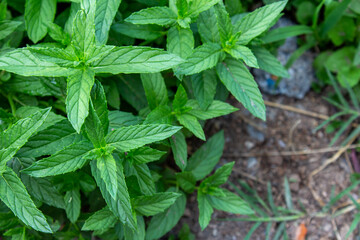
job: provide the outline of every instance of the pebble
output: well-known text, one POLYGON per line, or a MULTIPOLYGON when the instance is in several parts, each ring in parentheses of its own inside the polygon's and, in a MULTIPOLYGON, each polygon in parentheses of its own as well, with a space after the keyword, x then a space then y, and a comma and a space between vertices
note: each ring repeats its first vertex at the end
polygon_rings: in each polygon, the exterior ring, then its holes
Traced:
POLYGON ((265 134, 262 132, 256 129, 250 125, 247 125, 246 128, 246 130, 250 137, 255 140, 259 142, 263 142, 265 139, 265 134))
POLYGON ((249 141, 245 141, 245 143, 244 143, 247 150, 251 150, 255 145, 253 142, 249 141))
MULTIPOLYGON (((313 81, 315 81, 315 72, 312 66, 315 55, 311 52, 307 52, 297 59, 288 71, 291 78, 283 78, 280 82, 277 87, 275 82, 272 78, 271 74, 259 69, 254 69, 253 71, 255 78, 258 83, 261 90, 270 94, 280 94, 285 95, 289 97, 294 97, 298 99, 302 99, 309 90, 313 81)), ((285 44, 278 48, 278 53, 277 58, 284 66, 288 60, 291 56, 294 51, 298 48, 297 43, 296 37, 292 37, 285 40, 285 44)), ((286 18, 281 18, 278 22, 273 28, 276 28, 294 25, 292 21, 286 18)))
MULTIPOLYGON (((272 164, 277 165, 282 165, 283 161, 283 157, 281 156, 270 156, 268 158, 267 156, 267 160, 272 164)), ((275 152, 279 153, 276 151, 275 151, 275 152)))

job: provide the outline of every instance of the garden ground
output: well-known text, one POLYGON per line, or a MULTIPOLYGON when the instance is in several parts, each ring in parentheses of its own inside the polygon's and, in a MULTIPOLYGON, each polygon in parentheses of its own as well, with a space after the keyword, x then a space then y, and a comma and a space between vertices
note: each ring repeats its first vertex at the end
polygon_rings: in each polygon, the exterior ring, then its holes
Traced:
MULTIPOLYGON (((328 148, 332 135, 326 134, 323 128, 314 134, 313 129, 321 123, 323 118, 334 113, 335 109, 331 106, 317 94, 310 91, 304 99, 298 100, 282 96, 263 96, 267 102, 267 121, 263 122, 246 113, 240 103, 233 99, 228 101, 241 110, 230 115, 210 121, 206 125, 207 137, 224 128, 226 142, 221 164, 232 161, 236 161, 230 181, 239 187, 238 180, 245 180, 265 200, 267 188, 266 182, 271 182, 274 199, 277 206, 285 206, 284 191, 284 176, 289 179, 291 191, 295 209, 306 209, 307 216, 295 221, 287 222, 286 226, 290 239, 294 239, 295 234, 301 223, 304 223, 308 231, 307 240, 332 239, 342 239, 348 230, 354 215, 354 211, 341 215, 334 219, 329 216, 313 216, 322 209, 322 204, 328 202, 333 188, 336 194, 350 185, 350 175, 353 170, 347 153, 341 155, 334 163, 327 165, 323 170, 319 169, 323 164, 335 155, 337 151, 315 154, 308 154, 317 149, 328 148), (300 113, 296 113, 297 109, 304 110, 318 114, 318 116, 310 116, 300 113), (311 173, 316 170, 321 170, 314 176, 311 186, 309 179, 311 173), (292 108, 291 111, 283 109, 283 105, 292 108), (304 150, 307 154, 300 154, 296 152, 304 150), (309 187, 313 186, 313 194, 309 187), (268 106, 275 103, 275 107, 268 106)), ((190 203, 181 222, 189 224, 192 232, 196 235, 196 239, 205 239, 209 240, 216 239, 243 239, 254 223, 250 223, 234 221, 221 221, 220 218, 235 218, 240 216, 226 214, 219 211, 214 212, 213 219, 207 228, 202 232, 197 221, 198 213, 195 195, 190 197, 190 203)), ((265 239, 265 223, 254 234, 251 239, 265 239)), ((198 143, 195 142, 193 147, 189 148, 190 153, 195 151, 198 143)), ((276 222, 272 226, 272 237, 275 233, 276 222)), ((353 190, 354 199, 358 198, 353 190)), ((341 203, 347 204, 346 199, 341 203)), ((352 235, 349 239, 353 239, 352 235)))

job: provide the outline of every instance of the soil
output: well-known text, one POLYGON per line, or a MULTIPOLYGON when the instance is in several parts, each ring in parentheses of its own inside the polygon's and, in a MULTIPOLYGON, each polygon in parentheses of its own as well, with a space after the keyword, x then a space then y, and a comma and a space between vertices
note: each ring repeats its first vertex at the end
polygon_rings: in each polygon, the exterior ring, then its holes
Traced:
MULTIPOLYGON (((219 165, 232 161, 236 162, 231 176, 229 180, 240 188, 239 180, 243 180, 259 193, 262 198, 266 200, 267 182, 271 182, 274 199, 277 206, 286 206, 284 196, 284 176, 289 179, 294 208, 300 210, 305 209, 307 213, 306 217, 285 223, 289 239, 294 239, 297 230, 301 223, 304 223, 308 231, 307 240, 332 239, 344 239, 353 219, 355 210, 332 219, 329 214, 322 216, 313 216, 323 208, 314 197, 309 188, 309 173, 318 168, 336 152, 308 155, 278 156, 268 156, 267 153, 316 149, 328 147, 333 136, 325 133, 324 128, 314 134, 313 129, 320 124, 323 120, 272 107, 267 107, 267 122, 253 118, 235 99, 230 98, 229 102, 241 110, 227 116, 209 121, 205 127, 208 137, 224 128, 226 141, 224 153, 219 165)), ((213 219, 205 230, 201 231, 198 221, 198 212, 196 200, 196 195, 190 197, 187 209, 180 225, 187 223, 197 239, 205 239, 209 240, 218 239, 230 240, 243 239, 255 223, 233 221, 221 221, 220 218, 237 218, 242 216, 215 211, 213 215, 213 219)), ((350 163, 343 154, 337 161, 331 164, 314 176, 314 190, 323 202, 328 203, 332 192, 337 194, 350 185, 350 175, 353 171, 350 163)), ((324 100, 317 93, 309 92, 302 101, 282 96, 264 96, 265 100, 282 104, 326 115, 332 115, 336 110, 324 100)), ((265 239, 266 224, 262 224, 254 233, 250 239, 265 239)), ((269 240, 273 239, 278 223, 273 223, 269 240)), ((358 199, 359 189, 352 192, 353 199, 358 199)), ((194 146, 189 150, 194 152, 198 146, 194 146)), ((339 203, 349 201, 346 197, 339 203)), ((355 239, 354 234, 348 239, 355 239)), ((226 187, 233 190, 228 184, 226 187)))

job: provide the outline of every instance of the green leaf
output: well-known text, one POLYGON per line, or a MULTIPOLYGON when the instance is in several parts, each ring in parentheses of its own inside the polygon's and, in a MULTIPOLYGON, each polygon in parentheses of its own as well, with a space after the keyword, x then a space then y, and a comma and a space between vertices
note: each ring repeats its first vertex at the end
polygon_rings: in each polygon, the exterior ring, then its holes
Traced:
POLYGON ((69 45, 71 41, 70 36, 67 32, 64 31, 61 27, 54 23, 50 23, 49 25, 48 23, 48 33, 51 38, 56 41, 60 43, 65 46, 69 45))
POLYGON ((100 176, 104 183, 105 183, 106 189, 115 200, 116 198, 117 190, 117 186, 118 180, 117 182, 116 164, 115 160, 111 154, 106 154, 96 160, 97 165, 96 165, 99 172, 100 172, 100 176))
POLYGON ((186 171, 191 171, 197 180, 203 179, 207 175, 211 173, 211 172, 219 161, 223 153, 224 145, 225 142, 224 137, 224 132, 220 131, 214 135, 204 144, 190 157, 186 171))
POLYGON ((118 162, 116 163, 117 167, 116 174, 117 172, 117 181, 118 181, 117 185, 118 187, 116 199, 112 198, 110 194, 106 189, 106 185, 104 181, 100 178, 100 172, 95 165, 97 165, 95 161, 91 161, 90 164, 92 173, 109 208, 117 218, 119 218, 123 224, 127 224, 130 228, 135 229, 136 227, 136 223, 134 218, 132 212, 128 190, 126 185, 125 178, 123 171, 123 166, 118 162))
POLYGON ((105 139, 105 135, 103 127, 97 114, 94 108, 92 101, 90 99, 89 110, 89 114, 85 121, 85 130, 89 139, 93 144, 95 148, 100 148, 105 146, 106 144, 105 139))
POLYGON ((150 171, 147 165, 148 164, 135 164, 134 166, 133 164, 134 173, 137 179, 141 192, 146 195, 150 195, 155 194, 156 191, 154 182, 150 171))
POLYGON ((212 102, 216 93, 217 83, 217 76, 215 71, 213 70, 206 70, 202 72, 191 76, 192 85, 193 87, 195 96, 199 104, 202 109, 207 109, 212 102))
POLYGON ((106 207, 96 212, 87 219, 86 220, 81 230, 83 231, 87 231, 106 230, 113 227, 117 221, 117 219, 114 215, 109 209, 110 208, 106 207))
POLYGON ((1 21, 0 22, 0 40, 1 40, 7 37, 15 31, 22 23, 23 22, 17 21, 3 20, 1 21))
POLYGON ((126 126, 136 125, 141 123, 142 121, 142 120, 139 116, 135 116, 132 114, 128 112, 114 111, 110 111, 109 114, 109 125, 110 129, 114 129, 126 126))
POLYGON ((161 74, 162 73, 152 73, 148 74, 142 74, 140 75, 145 92, 146 96, 150 109, 154 109, 158 106, 163 105, 167 105, 168 101, 167 89, 166 88, 165 82, 161 74))
POLYGON ((165 125, 134 125, 136 126, 123 127, 115 130, 109 133, 106 137, 106 141, 110 146, 114 146, 120 151, 128 151, 133 149, 138 148, 150 143, 163 140, 171 136, 181 129, 181 127, 165 125))
POLYGON ((207 199, 208 199, 212 207, 219 210, 237 214, 248 215, 254 214, 254 211, 250 208, 248 204, 237 195, 223 188, 223 192, 227 195, 223 196, 217 196, 207 195, 207 199))
POLYGON ((188 16, 192 18, 197 16, 202 12, 203 12, 207 10, 219 2, 221 1, 219 0, 194 0, 190 2, 188 12, 187 10, 186 16, 188 16))
POLYGON ((121 97, 133 107, 138 111, 148 106, 144 89, 143 88, 141 80, 139 75, 123 75, 116 79, 118 83, 117 84, 121 97))
POLYGON ((175 202, 177 198, 181 196, 181 194, 173 192, 165 192, 161 193, 157 193, 150 196, 144 196, 136 197, 133 201, 133 205, 136 211, 145 216, 152 216, 160 213, 164 211, 169 207, 175 202))
POLYGON ((154 7, 150 8, 146 8, 138 12, 132 13, 129 17, 124 20, 126 21, 135 24, 154 24, 163 26, 167 25, 171 25, 177 21, 177 16, 170 8, 166 7, 154 7))
POLYGON ((227 180, 231 173, 233 166, 236 163, 234 162, 230 162, 217 169, 214 174, 206 178, 202 183, 210 184, 212 186, 218 186, 223 184, 226 183, 227 180))
POLYGON ((186 104, 188 100, 187 94, 185 88, 181 85, 179 85, 175 94, 174 99, 172 105, 174 110, 181 111, 181 110, 186 104))
POLYGON ((241 34, 238 43, 244 45, 248 44, 251 40, 259 35, 269 28, 272 23, 278 16, 284 8, 288 1, 279 1, 274 3, 266 5, 266 6, 259 8, 243 17, 234 27, 234 32, 241 32, 241 34))
POLYGON ((327 16, 319 31, 322 38, 324 38, 328 32, 328 31, 332 29, 341 18, 345 12, 348 7, 349 3, 350 5, 351 0, 344 0, 327 16))
POLYGON ((159 160, 166 152, 157 150, 158 149, 153 149, 149 147, 141 147, 130 152, 131 157, 133 160, 135 165, 136 164, 140 164, 147 163, 159 160))
POLYGON ((222 50, 220 45, 215 43, 205 43, 199 47, 195 48, 192 53, 186 60, 186 62, 179 65, 177 69, 177 73, 180 74, 190 75, 201 72, 207 69, 209 69, 215 66, 218 62, 222 55, 221 49, 222 50))
POLYGON ((198 192, 197 197, 198 206, 199 210, 199 223, 202 230, 204 230, 210 222, 212 213, 213 213, 213 209, 209 202, 207 198, 207 196, 200 192, 198 192))
POLYGON ((78 11, 74 19, 72 33, 72 44, 78 57, 83 60, 86 61, 92 56, 92 52, 95 46, 95 33, 94 20, 90 13, 88 16, 84 11, 78 11))
POLYGON ((249 71, 244 65, 244 64, 234 59, 228 58, 223 62, 218 64, 216 69, 219 77, 222 82, 226 87, 234 96, 237 100, 241 102, 253 115, 260 118, 260 119, 266 120, 265 109, 265 105, 263 101, 262 96, 255 81, 253 77, 249 71))
POLYGON ((36 57, 26 48, 21 48, 14 50, 0 56, 0 69, 10 72, 25 76, 39 76, 52 77, 67 76, 71 74, 74 70, 61 67, 56 64, 50 62, 46 62, 42 61, 36 57))
POLYGON ((202 12, 199 16, 197 20, 197 25, 199 33, 201 37, 202 42, 206 43, 210 42, 215 43, 220 43, 220 35, 219 30, 217 24, 217 19, 214 8, 210 8, 209 10, 202 12))
POLYGON ((64 49, 55 47, 28 47, 27 49, 32 53, 40 60, 46 62, 50 62, 66 68, 73 67, 75 61, 78 61, 77 57, 69 50, 64 49))
POLYGON ((235 46, 229 49, 228 52, 228 53, 234 57, 234 58, 243 60, 249 67, 259 68, 258 62, 257 59, 249 48, 246 47, 241 45, 235 45, 235 46))
POLYGON ((257 47, 253 48, 251 48, 257 60, 257 62, 260 68, 261 69, 265 70, 265 71, 277 76, 286 78, 290 77, 290 76, 287 70, 279 61, 279 60, 268 51, 264 48, 257 47))
POLYGON ((37 161, 29 167, 21 171, 33 177, 41 177, 52 176, 66 173, 74 171, 82 167, 87 161, 86 157, 90 152, 93 148, 92 144, 87 141, 80 141, 68 146, 64 149, 49 157, 37 161))
POLYGON ((28 35, 31 40, 35 43, 44 38, 47 33, 47 28, 48 24, 53 22, 55 16, 56 10, 56 6, 57 0, 26 0, 25 11, 25 23, 28 35))
MULTIPOLYGON (((184 214, 186 203, 186 195, 181 192, 179 193, 181 193, 180 197, 178 197, 174 204, 169 208, 163 212, 152 217, 148 226, 146 233, 146 240, 151 240, 160 238, 173 228, 178 222, 183 214, 184 214)), ((171 188, 167 191, 174 191, 175 189, 176 188, 171 188)))
POLYGON ((311 34, 313 33, 313 29, 312 28, 305 25, 294 25, 292 26, 288 26, 274 29, 270 31, 263 37, 260 39, 265 43, 270 43, 287 39, 288 38, 301 35, 307 34, 311 34))
POLYGON ((80 193, 79 189, 74 189, 67 191, 64 197, 65 204, 65 208, 66 214, 71 223, 75 223, 80 215, 81 205, 80 193))
POLYGON ((7 169, 0 177, 0 198, 13 212, 19 219, 27 225, 38 231, 49 233, 53 233, 49 225, 46 220, 45 216, 38 210, 28 194, 24 186, 21 181, 17 176, 11 169, 7 169))
POLYGON ((189 114, 201 120, 206 120, 217 117, 229 114, 238 110, 238 109, 234 107, 227 103, 221 101, 215 100, 211 103, 211 104, 206 110, 202 110, 197 101, 190 99, 185 106, 193 108, 187 112, 189 114))
POLYGON ((197 137, 204 141, 206 140, 204 132, 201 125, 200 124, 197 119, 197 118, 189 114, 185 114, 187 113, 179 115, 176 116, 181 125, 182 125, 188 129, 190 131, 197 137))
POLYGON ((122 0, 97 0, 96 2, 95 23, 95 32, 96 40, 101 44, 106 44, 108 37, 108 33, 110 29, 111 25, 120 5, 121 1, 122 0))
POLYGON ((75 130, 79 133, 84 122, 86 117, 88 116, 89 111, 89 107, 90 93, 92 88, 94 84, 94 80, 95 72, 89 68, 77 71, 74 75, 69 76, 68 80, 67 89, 66 105, 66 109, 68 116, 68 118, 75 130))
POLYGON ((165 106, 160 106, 151 111, 147 116, 143 124, 167 124, 171 125, 173 123, 174 119, 174 117, 172 109, 170 106, 167 106, 163 105, 165 106))
MULTIPOLYGON (((92 64, 93 68, 96 73, 110 73, 114 74, 123 73, 154 73, 162 71, 168 69, 172 68, 184 61, 176 55, 168 53, 160 49, 153 48, 147 47, 137 47, 127 46, 125 47, 113 47, 111 51, 110 51, 92 64)), ((1 57, 0 59, 0 69, 1 67, 1 57)))
POLYGON ((190 172, 182 172, 180 173, 176 173, 176 178, 177 182, 182 189, 186 192, 188 193, 192 193, 195 190, 196 180, 195 176, 190 172))
POLYGON ((223 4, 218 4, 214 6, 218 29, 222 46, 225 47, 228 45, 231 40, 233 36, 233 25, 232 25, 230 17, 223 4))
POLYGON ((1 151, 0 158, 0 168, 3 168, 5 165, 15 154, 28 140, 37 130, 44 122, 50 112, 50 108, 41 110, 27 118, 22 119, 18 121, 13 125, 5 131, 0 133, 0 147, 1 151))
POLYGON ((181 28, 178 26, 174 26, 169 29, 167 37, 167 45, 166 47, 169 52, 177 55, 184 59, 185 59, 191 54, 194 47, 194 37, 193 33, 190 28, 184 29, 186 28, 181 28))
POLYGON ((134 38, 148 40, 154 40, 164 35, 165 33, 162 27, 161 26, 153 25, 137 25, 126 22, 121 22, 123 23, 117 23, 113 24, 111 28, 114 32, 122 34, 129 37, 134 38))
POLYGON ((170 140, 171 147, 175 161, 176 165, 183 171, 186 168, 187 164, 187 147, 186 140, 184 134, 180 131, 179 131, 171 137, 170 140))
POLYGON ((109 126, 109 113, 107 105, 106 95, 103 87, 99 81, 95 80, 95 83, 92 88, 91 93, 92 104, 93 104, 95 112, 99 119, 105 135, 107 134, 109 126))
POLYGON ((26 188, 32 197, 33 196, 38 200, 50 206, 53 206, 58 208, 65 209, 65 207, 64 198, 54 186, 52 182, 48 179, 44 178, 34 178, 29 176, 25 174, 21 174, 20 176, 23 183, 26 187, 26 188))
POLYGON ((17 154, 17 156, 24 157, 37 157, 45 155, 51 155, 56 152, 61 150, 67 146, 79 141, 83 140, 83 137, 75 132, 68 120, 63 120, 38 133, 29 139, 27 143, 21 148, 17 154))
POLYGON ((126 240, 144 240, 145 238, 145 225, 144 218, 141 216, 136 216, 137 222, 137 226, 136 230, 131 229, 126 226, 125 227, 124 235, 126 240))

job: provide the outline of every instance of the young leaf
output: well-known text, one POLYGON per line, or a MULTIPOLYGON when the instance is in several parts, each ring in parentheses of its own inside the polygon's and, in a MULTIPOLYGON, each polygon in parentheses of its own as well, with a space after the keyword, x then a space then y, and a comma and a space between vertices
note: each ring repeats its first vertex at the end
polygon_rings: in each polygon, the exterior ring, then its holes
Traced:
POLYGON ((172 149, 176 165, 183 171, 187 165, 187 146, 185 137, 181 131, 179 131, 170 138, 171 149, 172 149))
POLYGON ((177 69, 177 73, 180 74, 191 75, 211 68, 215 66, 218 62, 222 54, 220 45, 215 43, 205 43, 199 47, 195 48, 192 53, 186 60, 186 62, 179 65, 177 69))
POLYGON ((228 13, 225 8, 225 6, 221 4, 218 4, 214 6, 216 18, 217 18, 217 24, 221 42, 224 47, 226 47, 228 43, 228 41, 232 38, 233 34, 233 25, 231 24, 231 20, 228 13))
POLYGON ((106 154, 96 160, 97 165, 96 165, 99 172, 100 172, 100 176, 105 184, 106 188, 106 189, 114 199, 116 199, 117 191, 117 183, 118 185, 116 169, 117 171, 116 163, 114 157, 110 154, 106 154))
POLYGON ((219 100, 214 100, 211 104, 206 110, 202 110, 200 107, 198 102, 194 100, 190 99, 187 103, 186 106, 193 108, 187 112, 188 114, 192 115, 201 120, 206 120, 217 117, 229 114, 230 113, 237 111, 238 109, 225 102, 217 101, 219 100))
POLYGON ((64 149, 49 157, 40 160, 35 162, 29 167, 21 171, 33 177, 41 177, 52 176, 66 173, 74 171, 82 167, 87 161, 86 157, 90 152, 93 148, 92 144, 87 141, 80 141, 68 146, 64 149))
POLYGON ((65 49, 54 47, 28 47, 27 49, 32 53, 40 60, 46 62, 50 62, 66 68, 73 67, 75 61, 78 61, 78 59, 76 56, 75 57, 71 51, 65 49))
POLYGON ((48 23, 48 33, 51 38, 56 41, 60 43, 65 46, 69 45, 71 41, 70 36, 67 32, 64 31, 61 27, 54 23, 50 23, 49 25, 48 23))
POLYGON ((147 163, 159 160, 166 152, 157 150, 158 149, 153 149, 149 147, 142 147, 131 151, 131 156, 134 162, 134 164, 140 164, 147 163))
POLYGON ((180 110, 184 107, 188 100, 187 94, 185 88, 181 85, 178 86, 172 105, 173 103, 173 109, 175 110, 182 111, 180 110))
POLYGON ((125 21, 135 24, 154 24, 163 26, 172 24, 176 22, 177 20, 177 16, 170 8, 166 7, 153 7, 151 8, 146 8, 138 12, 136 12, 131 15, 127 18, 126 17, 125 21))
POLYGON ((96 2, 95 23, 95 32, 96 40, 101 44, 106 44, 108 37, 108 33, 110 29, 110 27, 116 14, 121 2, 121 0, 97 0, 96 2))
POLYGON ((55 16, 56 10, 56 6, 57 0, 26 0, 25 11, 25 23, 28 35, 31 40, 36 43, 44 37, 47 33, 47 28, 48 24, 53 22, 55 16))
POLYGON ((22 119, 18 121, 13 125, 5 131, 0 133, 0 147, 1 151, 0 158, 0 168, 3 168, 5 165, 15 154, 28 140, 37 130, 44 122, 50 112, 50 108, 39 111, 27 118, 22 119))
POLYGON ((290 76, 288 72, 284 66, 279 62, 279 60, 268 51, 264 48, 257 47, 253 48, 251 48, 257 60, 257 62, 259 66, 259 68, 265 70, 265 71, 277 76, 286 78, 290 77, 290 76))
POLYGON ((154 182, 149 169, 147 165, 145 164, 135 164, 134 166, 133 164, 134 173, 137 178, 140 189, 142 193, 146 195, 150 195, 155 194, 156 190, 154 182))
MULTIPOLYGON (((107 54, 105 54, 99 59, 92 64, 93 68, 96 73, 110 73, 114 74, 123 73, 154 73, 162 71, 168 69, 172 68, 184 61, 176 55, 168 53, 160 49, 151 48, 147 47, 136 47, 128 46, 126 47, 115 47, 107 54)), ((0 70, 1 68, 1 57, 0 59, 0 70)))
POLYGON ((92 52, 95 46, 95 34, 94 19, 90 14, 88 15, 83 11, 79 11, 76 15, 74 19, 72 33, 73 31, 72 38, 72 44, 78 57, 83 60, 86 61, 92 56, 92 52))
POLYGON ((204 141, 206 140, 204 132, 201 125, 200 124, 196 118, 196 117, 193 116, 185 113, 185 114, 178 115, 176 116, 181 125, 182 125, 192 132, 194 135, 204 141))
POLYGON ((45 216, 38 210, 28 194, 24 186, 21 181, 13 170, 8 168, 7 170, 0 175, 0 198, 13 212, 19 219, 27 225, 38 231, 49 233, 53 233, 49 225, 46 220, 45 216))
POLYGON ((287 0, 283 1, 280 1, 267 5, 263 7, 259 8, 243 17, 234 27, 234 32, 241 32, 241 34, 238 43, 244 45, 248 44, 251 40, 259 35, 269 28, 270 25, 273 21, 281 12, 284 8, 287 3, 287 0))
POLYGON ((188 193, 192 193, 195 189, 196 179, 194 175, 190 172, 183 172, 179 173, 176 173, 176 178, 177 182, 182 189, 186 192, 188 193))
POLYGON ((157 193, 150 196, 142 196, 138 197, 133 200, 133 204, 136 211, 145 216, 152 216, 162 212, 172 205, 181 194, 173 192, 165 192, 161 193, 157 193))
POLYGON ((67 191, 64 198, 65 204, 65 208, 66 214, 69 220, 73 223, 75 223, 80 215, 81 201, 80 197, 80 193, 79 189, 74 189, 67 191))
POLYGON ((97 168, 96 161, 91 161, 90 164, 92 173, 109 208, 117 218, 119 218, 123 224, 127 224, 130 228, 135 229, 136 227, 136 223, 132 213, 131 202, 130 204, 130 199, 123 171, 123 166, 117 162, 116 164, 117 166, 116 172, 117 174, 117 178, 118 184, 117 182, 118 189, 116 199, 112 198, 108 191, 106 189, 106 184, 100 176, 100 172, 97 168))
POLYGON ((219 30, 217 26, 217 19, 214 8, 210 8, 210 9, 201 13, 198 18, 197 23, 198 30, 201 37, 201 40, 205 43, 211 42, 214 43, 220 43, 220 35, 219 30))
POLYGON ((162 73, 154 73, 150 74, 142 74, 140 75, 145 92, 146 96, 150 109, 154 109, 158 106, 162 105, 166 105, 168 101, 168 98, 166 86, 163 78, 161 74, 162 73))
POLYGON ((218 64, 216 69, 220 79, 226 87, 235 97, 238 100, 255 116, 260 118, 264 120, 266 119, 265 110, 265 105, 262 98, 261 94, 255 81, 253 77, 244 64, 234 59, 228 58, 223 62, 218 64))
POLYGON ((228 49, 228 53, 234 57, 234 58, 243 60, 249 67, 259 68, 259 66, 257 60, 257 59, 249 48, 246 47, 241 45, 235 45, 235 46, 228 49))
POLYGON ((169 52, 177 55, 184 59, 185 59, 191 54, 194 47, 194 38, 193 33, 191 29, 181 28, 177 26, 174 26, 169 29, 167 37, 167 45, 166 47, 169 52))
POLYGON ((219 161, 222 155, 225 141, 224 140, 224 132, 220 131, 214 135, 204 144, 190 157, 186 171, 191 171, 197 180, 203 179, 207 175, 211 173, 211 172, 219 161))
POLYGON ((143 124, 166 124, 171 125, 174 121, 174 117, 172 109, 170 106, 164 105, 165 106, 160 106, 151 111, 147 116, 143 124))
POLYGON ((138 148, 150 143, 163 140, 171 136, 181 129, 181 127, 165 125, 134 125, 136 126, 123 127, 115 130, 109 133, 106 137, 106 141, 110 146, 114 146, 120 151, 127 151, 138 148))
POLYGON ((20 48, 1 55, 0 58, 0 69, 10 72, 25 76, 39 76, 52 77, 67 76, 71 74, 74 70, 61 67, 55 63, 47 62, 42 61, 37 58, 26 48, 20 48))
POLYGON ((248 204, 237 195, 223 188, 223 192, 225 192, 226 196, 217 196, 207 195, 207 199, 208 199, 212 207, 219 210, 237 214, 247 215, 251 215, 255 212, 250 208, 248 204))
POLYGON ((199 223, 202 230, 204 230, 210 222, 212 213, 213 213, 213 209, 209 202, 207 198, 207 196, 200 192, 198 192, 197 197, 198 206, 199 210, 199 223))
POLYGON ((86 220, 81 230, 84 231, 92 231, 108 229, 114 227, 114 226, 117 221, 117 219, 109 209, 110 208, 106 207, 96 212, 87 219, 86 220))
POLYGON ((221 168, 217 169, 215 173, 204 180, 202 183, 206 183, 211 185, 212 186, 218 186, 224 184, 227 180, 231 173, 233 165, 235 164, 235 162, 231 162, 222 166, 221 168))
MULTIPOLYGON (((161 238, 164 235, 169 231, 177 224, 181 217, 184 213, 186 204, 186 196, 181 191, 181 193, 180 197, 178 197, 174 204, 169 208, 163 212, 152 217, 148 226, 146 233, 146 240, 152 240, 161 238)), ((167 190, 170 191, 174 191, 175 189, 176 188, 171 188, 167 190)))
POLYGON ((94 80, 95 72, 89 68, 88 68, 77 71, 74 75, 69 76, 68 81, 67 88, 66 107, 68 118, 75 130, 79 133, 84 122, 86 117, 88 116, 89 111, 89 107, 90 93, 92 88, 94 84, 94 80))
POLYGON ((195 96, 199 104, 202 109, 207 109, 212 102, 216 93, 217 81, 217 76, 215 71, 213 70, 206 70, 202 72, 191 76, 192 85, 194 90, 195 96))

